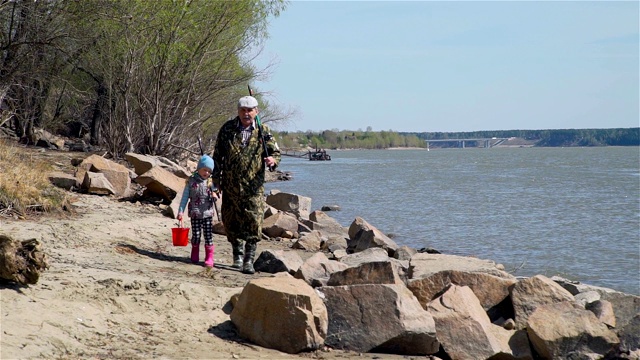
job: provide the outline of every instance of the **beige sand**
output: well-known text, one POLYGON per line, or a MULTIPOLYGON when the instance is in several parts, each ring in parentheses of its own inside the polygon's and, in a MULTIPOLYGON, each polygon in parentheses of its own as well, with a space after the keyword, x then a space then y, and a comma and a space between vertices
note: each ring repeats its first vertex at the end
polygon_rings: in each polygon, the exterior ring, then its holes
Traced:
MULTIPOLYGON (((44 272, 38 284, 26 288, 4 283, 0 284, 0 359, 57 359, 84 358, 115 359, 148 358, 177 359, 326 358, 404 358, 399 356, 354 353, 327 349, 294 355, 260 347, 239 339, 229 319, 231 295, 240 291, 248 280, 269 274, 246 275, 232 269, 217 267, 212 270, 188 262, 190 247, 174 247, 171 242, 171 228, 176 225, 176 221, 162 215, 158 207, 118 201, 112 198, 88 195, 74 195, 78 214, 64 217, 45 217, 24 221, 0 220, 0 232, 19 240, 33 238, 40 239, 51 268, 44 272)), ((230 263, 232 250, 223 236, 215 235, 216 261, 220 265, 230 263)), ((257 252, 267 248, 288 249, 289 243, 262 240, 257 252)))

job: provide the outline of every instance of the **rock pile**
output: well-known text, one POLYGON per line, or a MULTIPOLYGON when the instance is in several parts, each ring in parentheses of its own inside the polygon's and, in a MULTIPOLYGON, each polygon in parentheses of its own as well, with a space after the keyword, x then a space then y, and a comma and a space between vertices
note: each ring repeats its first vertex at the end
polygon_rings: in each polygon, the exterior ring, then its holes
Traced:
MULTIPOLYGON (((530 278, 517 278, 506 272, 503 266, 488 260, 435 253, 401 246, 363 219, 357 217, 347 229, 322 211, 311 211, 311 198, 274 191, 268 195, 263 230, 265 237, 277 241, 291 241, 291 247, 314 253, 304 261, 296 251, 263 251, 254 262, 255 270, 275 276, 250 280, 239 294, 233 297, 231 319, 242 337, 258 345, 290 353, 329 348, 410 355, 431 355, 444 359, 555 359, 640 358, 640 297, 611 290, 538 275, 530 278)), ((143 187, 145 192, 161 197, 171 203, 166 213, 173 218, 177 211, 176 194, 181 194, 188 172, 173 164, 137 154, 127 154, 127 160, 135 167, 134 172, 90 156, 77 166, 74 185, 93 193, 126 196, 131 180, 143 187)))
POLYGON ((321 211, 310 212, 311 199, 298 195, 274 192, 267 196, 267 202, 273 209, 268 209, 263 232, 271 237, 290 238, 293 248, 316 252, 304 262, 295 251, 263 251, 254 264, 257 271, 278 274, 270 279, 252 280, 234 302, 231 318, 243 337, 260 345, 291 353, 327 347, 363 352, 378 352, 411 355, 433 355, 445 359, 551 359, 640 358, 640 297, 603 288, 577 284, 561 278, 548 278, 542 275, 519 279, 506 272, 503 266, 488 260, 435 253, 400 246, 362 218, 356 218, 348 229, 321 211), (264 333, 275 334, 266 340, 264 333))

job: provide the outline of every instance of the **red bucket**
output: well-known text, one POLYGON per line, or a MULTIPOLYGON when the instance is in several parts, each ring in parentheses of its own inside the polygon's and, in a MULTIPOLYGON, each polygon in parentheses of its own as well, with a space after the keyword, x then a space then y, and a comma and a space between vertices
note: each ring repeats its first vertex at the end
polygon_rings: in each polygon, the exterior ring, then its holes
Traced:
POLYGON ((176 246, 187 246, 189 242, 189 232, 190 228, 180 227, 176 228, 172 228, 172 237, 173 245, 176 246))

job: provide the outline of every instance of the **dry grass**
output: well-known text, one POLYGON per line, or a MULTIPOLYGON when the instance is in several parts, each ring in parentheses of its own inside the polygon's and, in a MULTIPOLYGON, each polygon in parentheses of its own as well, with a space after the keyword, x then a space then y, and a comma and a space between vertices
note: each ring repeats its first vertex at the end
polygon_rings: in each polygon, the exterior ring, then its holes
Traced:
POLYGON ((25 218, 29 214, 45 212, 58 212, 66 208, 69 203, 65 192, 53 186, 48 179, 48 175, 52 170, 52 166, 48 163, 36 158, 31 154, 21 151, 20 147, 0 141, 0 216, 9 217, 25 218))

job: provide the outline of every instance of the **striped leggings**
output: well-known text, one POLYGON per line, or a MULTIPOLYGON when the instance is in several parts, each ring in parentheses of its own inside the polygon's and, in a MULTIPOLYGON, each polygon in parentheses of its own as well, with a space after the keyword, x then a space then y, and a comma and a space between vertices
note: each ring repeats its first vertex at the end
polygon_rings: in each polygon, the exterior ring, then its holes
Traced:
POLYGON ((211 217, 199 219, 195 218, 191 218, 191 225, 192 233, 191 242, 192 246, 199 246, 202 230, 204 233, 205 245, 209 246, 213 245, 213 241, 212 236, 213 236, 212 221, 212 216, 211 217))

